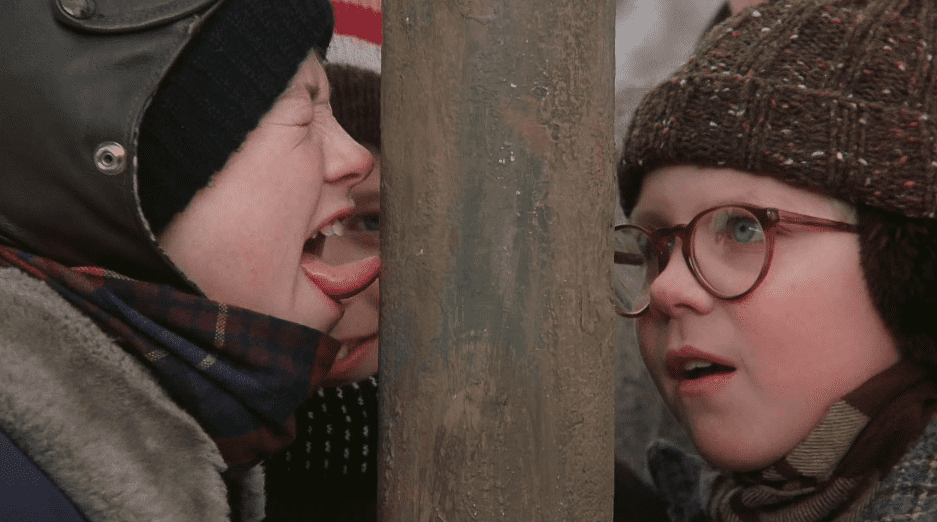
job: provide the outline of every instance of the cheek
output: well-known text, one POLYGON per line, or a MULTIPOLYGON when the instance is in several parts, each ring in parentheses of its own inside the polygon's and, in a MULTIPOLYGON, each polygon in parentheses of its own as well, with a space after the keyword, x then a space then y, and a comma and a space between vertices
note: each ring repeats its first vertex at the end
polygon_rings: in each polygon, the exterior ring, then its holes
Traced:
POLYGON ((231 234, 220 247, 211 253, 211 257, 204 265, 207 269, 203 275, 208 281, 199 285, 209 298, 230 304, 277 316, 282 317, 295 285, 307 283, 297 277, 304 276, 297 267, 301 252, 295 244, 281 240, 273 234, 254 234, 239 232, 231 234))
POLYGON ((766 282, 765 291, 749 302, 740 304, 737 317, 756 370, 772 395, 797 395, 823 409, 889 365, 892 347, 879 325, 880 319, 868 298, 857 257, 840 255, 838 264, 823 264, 822 260, 796 266, 788 271, 779 271, 774 279, 766 282))
POLYGON ((642 358, 653 379, 657 382, 664 367, 664 356, 666 349, 666 336, 649 314, 645 314, 635 320, 635 324, 639 349, 642 358))
POLYGON ((816 286, 807 282, 799 282, 795 284, 768 286, 762 294, 739 305, 735 310, 743 347, 755 373, 756 382, 761 381, 769 395, 784 394, 812 381, 814 372, 821 370, 817 363, 826 358, 827 351, 835 347, 836 339, 832 336, 838 326, 828 320, 831 305, 824 296, 818 295, 816 286))

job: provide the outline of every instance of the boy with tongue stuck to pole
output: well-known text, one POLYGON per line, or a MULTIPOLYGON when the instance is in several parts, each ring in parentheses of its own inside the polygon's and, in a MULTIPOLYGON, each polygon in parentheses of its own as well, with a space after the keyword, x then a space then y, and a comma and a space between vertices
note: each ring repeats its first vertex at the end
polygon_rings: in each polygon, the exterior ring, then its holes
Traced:
POLYGON ((686 521, 800 521, 931 520, 937 518, 937 320, 937 221, 937 68, 932 63, 937 34, 937 11, 931 3, 890 0, 782 0, 748 7, 710 30, 692 59, 642 100, 626 137, 619 173, 621 203, 630 222, 615 229, 615 300, 618 313, 635 318, 641 354, 665 402, 689 433, 703 461, 662 442, 649 448, 649 468, 670 520, 686 521))
POLYGON ((364 290, 379 274, 377 256, 331 265, 322 258, 323 243, 337 222, 355 212, 349 191, 367 177, 375 163, 370 153, 339 126, 331 113, 329 85, 320 60, 330 42, 335 17, 328 0, 190 0, 174 2, 13 1, 0 20, 0 91, 0 287, 0 520, 182 521, 263 520, 263 474, 256 464, 286 447, 295 436, 295 410, 324 380, 340 346, 329 334, 345 312, 340 300, 364 290))

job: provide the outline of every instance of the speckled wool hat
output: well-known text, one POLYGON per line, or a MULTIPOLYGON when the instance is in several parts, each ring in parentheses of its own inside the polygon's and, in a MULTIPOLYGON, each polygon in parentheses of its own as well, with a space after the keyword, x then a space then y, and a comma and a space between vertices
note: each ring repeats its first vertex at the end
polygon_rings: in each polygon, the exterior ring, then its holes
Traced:
POLYGON ((647 94, 634 115, 618 170, 621 202, 627 216, 635 205, 644 175, 656 167, 675 164, 728 167, 777 178, 792 185, 824 193, 855 205, 862 267, 872 301, 905 356, 926 365, 937 375, 937 218, 937 64, 933 59, 937 37, 937 6, 931 1, 885 0, 770 0, 715 25, 701 43, 695 56, 670 79, 647 94))
POLYGON ((730 167, 780 178, 793 185, 820 191, 854 204, 862 204, 912 217, 934 218, 937 207, 937 120, 937 65, 932 61, 937 41, 937 6, 928 1, 886 0, 771 0, 718 24, 702 42, 695 56, 669 80, 647 94, 636 112, 625 142, 619 177, 622 203, 627 215, 633 208, 643 175, 656 166, 679 163, 730 167))

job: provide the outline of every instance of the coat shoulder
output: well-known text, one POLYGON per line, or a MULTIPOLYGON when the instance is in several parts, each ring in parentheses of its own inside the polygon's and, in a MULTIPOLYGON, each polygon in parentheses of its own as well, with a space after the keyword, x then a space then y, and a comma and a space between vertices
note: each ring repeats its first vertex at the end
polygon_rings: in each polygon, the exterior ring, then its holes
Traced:
POLYGON ((865 521, 910 520, 937 520, 937 416, 928 423, 923 435, 911 447, 879 485, 861 519, 865 521))
POLYGON ((0 427, 23 453, 60 488, 90 521, 228 520, 229 512, 226 489, 220 473, 225 467, 216 445, 192 417, 176 405, 143 364, 112 341, 98 327, 45 283, 13 267, 0 268, 0 373, 0 427))
POLYGON ((703 459, 665 440, 658 440, 650 443, 647 450, 648 464, 657 493, 668 505, 668 516, 672 522, 700 522, 708 519, 704 512, 713 482, 717 474, 703 459))

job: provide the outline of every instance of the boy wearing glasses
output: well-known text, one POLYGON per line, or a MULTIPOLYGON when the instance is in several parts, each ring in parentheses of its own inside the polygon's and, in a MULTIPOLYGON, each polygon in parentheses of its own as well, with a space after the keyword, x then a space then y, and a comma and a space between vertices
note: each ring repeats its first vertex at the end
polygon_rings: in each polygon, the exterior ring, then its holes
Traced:
POLYGON ((937 71, 931 54, 937 41, 937 11, 926 3, 891 0, 809 1, 785 0, 752 7, 714 27, 691 60, 670 79, 648 94, 635 114, 619 169, 621 201, 631 223, 615 230, 615 304, 620 315, 635 317, 641 354, 665 402, 688 431, 705 464, 662 443, 649 450, 651 474, 671 520, 780 521, 934 520, 937 516, 937 372, 937 321, 932 320, 937 294, 934 269, 937 264, 937 133, 930 116, 937 112, 937 71))

